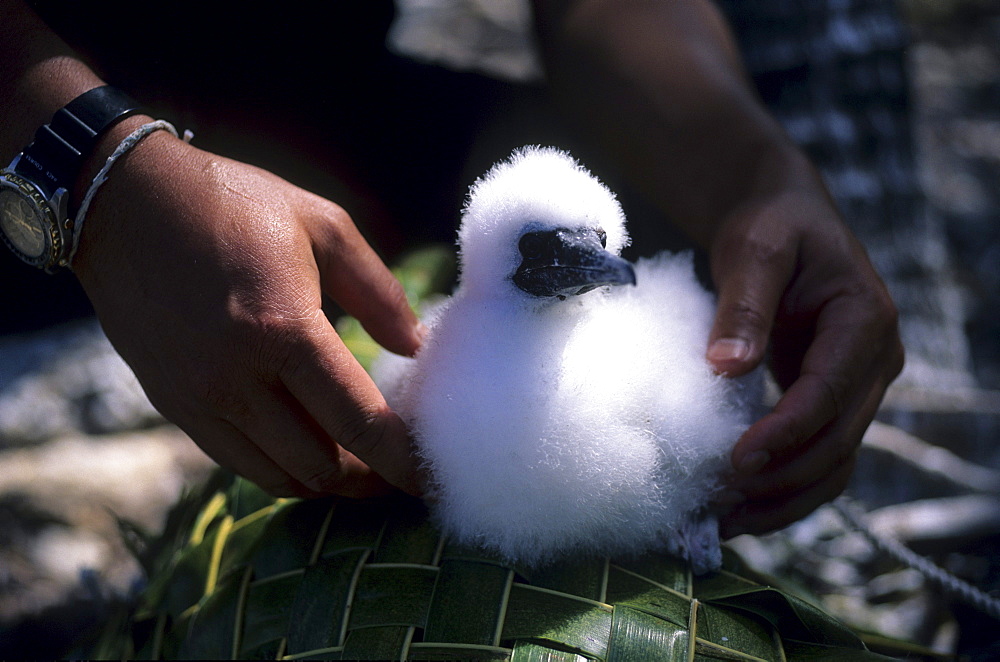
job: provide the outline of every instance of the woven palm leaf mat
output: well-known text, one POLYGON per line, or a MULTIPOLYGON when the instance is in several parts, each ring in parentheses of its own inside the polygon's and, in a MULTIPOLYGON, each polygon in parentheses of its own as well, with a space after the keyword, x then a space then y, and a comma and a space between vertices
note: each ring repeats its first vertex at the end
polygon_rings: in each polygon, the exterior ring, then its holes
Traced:
POLYGON ((361 501, 335 498, 307 501, 271 498, 247 481, 222 474, 201 493, 182 502, 172 517, 173 540, 147 552, 146 562, 159 567, 136 608, 106 629, 90 655, 98 658, 181 659, 368 659, 421 660, 879 660, 850 629, 801 600, 743 577, 736 557, 727 556, 724 571, 693 578, 685 565, 667 556, 650 555, 629 559, 578 559, 535 570, 512 567, 481 551, 451 545, 434 529, 422 504, 405 496, 361 501))
MULTIPOLYGON (((433 526, 422 503, 404 496, 362 501, 335 498, 310 501, 272 498, 250 483, 220 471, 200 492, 187 495, 173 510, 163 535, 149 540, 123 522, 123 528, 150 580, 138 603, 120 615, 81 656, 108 659, 265 659, 492 660, 550 661, 577 660, 886 660, 866 649, 858 635, 820 610, 788 594, 750 580, 734 555, 727 553, 723 572, 695 579, 685 565, 669 557, 652 555, 629 559, 575 559, 537 570, 509 566, 481 551, 450 545, 433 526)), ((414 306, 433 292, 445 291, 454 271, 453 251, 439 246, 413 252, 394 269, 414 306)), ((343 318, 336 329, 363 366, 369 364, 379 348, 354 319, 343 318)))
MULTIPOLYGON (((450 545, 432 525, 423 504, 403 496, 361 502, 336 498, 306 501, 271 498, 249 482, 221 472, 198 493, 189 494, 174 508, 163 535, 149 540, 123 522, 124 537, 133 542, 150 582, 137 604, 107 626, 94 645, 80 656, 109 659, 254 659, 506 660, 559 662, 565 660, 737 660, 887 660, 866 649, 858 634, 806 602, 750 580, 734 555, 727 553, 722 572, 694 579, 685 564, 659 554, 629 559, 576 559, 540 569, 515 568, 481 551, 450 545)), ((455 270, 452 250, 436 245, 410 254, 394 270, 414 306, 431 294, 446 290, 455 270)), ((354 319, 342 318, 336 330, 361 363, 367 366, 379 348, 354 319)), ((886 651, 906 651, 893 643, 886 651)))

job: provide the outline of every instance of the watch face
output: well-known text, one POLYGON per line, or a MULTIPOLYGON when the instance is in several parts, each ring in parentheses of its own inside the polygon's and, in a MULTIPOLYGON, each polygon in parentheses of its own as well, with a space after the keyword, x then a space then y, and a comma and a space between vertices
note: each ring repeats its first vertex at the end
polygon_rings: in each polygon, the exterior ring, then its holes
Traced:
POLYGON ((0 229, 11 244, 29 258, 37 258, 43 255, 47 250, 46 228, 48 224, 41 211, 22 195, 18 191, 7 188, 0 188, 0 229))

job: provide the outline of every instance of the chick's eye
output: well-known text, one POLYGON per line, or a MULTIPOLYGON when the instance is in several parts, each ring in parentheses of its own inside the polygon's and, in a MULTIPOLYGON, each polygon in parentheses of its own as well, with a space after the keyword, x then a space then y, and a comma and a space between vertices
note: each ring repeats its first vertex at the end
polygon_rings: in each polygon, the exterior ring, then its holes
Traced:
POLYGON ((522 256, 529 259, 541 257, 544 247, 544 241, 540 234, 532 232, 524 234, 519 241, 518 248, 522 256))
POLYGON ((606 248, 607 240, 607 233, 601 228, 597 228, 597 233, 602 247, 606 248))

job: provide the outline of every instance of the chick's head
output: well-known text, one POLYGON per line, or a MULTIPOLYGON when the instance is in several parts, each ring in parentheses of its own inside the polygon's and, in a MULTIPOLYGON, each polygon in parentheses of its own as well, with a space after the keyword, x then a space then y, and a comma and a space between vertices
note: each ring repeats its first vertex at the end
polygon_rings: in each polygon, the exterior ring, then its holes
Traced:
POLYGON ((623 212, 613 193, 568 154, 554 148, 526 147, 514 152, 511 158, 496 165, 472 185, 464 210, 458 237, 462 290, 472 296, 560 297, 582 293, 599 285, 635 282, 631 267, 617 256, 629 241, 623 212))

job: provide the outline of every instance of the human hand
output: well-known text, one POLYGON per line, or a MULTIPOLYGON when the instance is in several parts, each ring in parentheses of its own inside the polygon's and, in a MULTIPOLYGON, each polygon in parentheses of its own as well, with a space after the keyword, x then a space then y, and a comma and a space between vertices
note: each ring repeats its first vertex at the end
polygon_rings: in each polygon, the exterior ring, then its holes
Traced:
POLYGON ((773 411, 751 426, 736 444, 731 460, 737 473, 730 486, 747 499, 733 508, 720 521, 725 538, 744 533, 764 533, 800 519, 839 494, 846 485, 854 465, 857 448, 887 388, 903 367, 903 349, 898 336, 896 311, 885 288, 858 242, 840 220, 820 187, 790 190, 758 205, 745 206, 718 228, 709 247, 712 272, 719 294, 717 315, 709 340, 708 359, 718 372, 735 377, 749 372, 762 361, 771 338, 771 366, 776 379, 785 390, 773 411))
POLYGON ((329 493, 363 497, 390 490, 389 483, 414 495, 421 491, 419 474, 402 421, 389 409, 375 385, 340 340, 320 306, 323 291, 359 320, 377 341, 394 352, 410 355, 420 346, 421 327, 408 305, 402 288, 359 233, 347 213, 337 205, 298 188, 268 172, 198 150, 161 131, 149 135, 116 164, 90 209, 73 266, 111 342, 133 369, 154 406, 191 436, 212 458, 278 496, 313 496, 329 493))
POLYGON ((750 86, 737 43, 717 6, 713 2, 631 3, 627 12, 616 2, 534 2, 547 74, 564 109, 605 152, 642 195, 696 242, 708 248, 720 303, 707 357, 717 371, 735 376, 747 373, 762 361, 771 338, 772 366, 785 392, 774 411, 749 428, 737 443, 731 456, 738 475, 731 485, 748 499, 722 519, 723 533, 765 532, 804 516, 842 490, 848 480, 856 448, 887 387, 903 366, 894 306, 864 252, 839 219, 817 174, 750 86))

